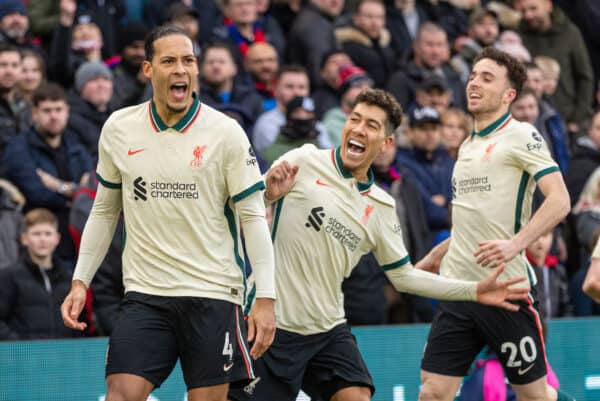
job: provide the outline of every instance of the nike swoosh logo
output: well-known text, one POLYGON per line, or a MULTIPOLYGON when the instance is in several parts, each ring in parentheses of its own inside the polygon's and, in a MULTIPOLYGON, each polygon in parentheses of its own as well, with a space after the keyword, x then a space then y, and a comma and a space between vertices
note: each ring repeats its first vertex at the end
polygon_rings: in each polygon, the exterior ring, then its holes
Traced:
POLYGON ((128 156, 131 156, 141 152, 145 150, 145 148, 138 149, 136 150, 132 150, 131 147, 128 151, 128 156))
POLYGON ((517 375, 523 375, 529 371, 529 370, 533 368, 534 364, 531 364, 531 365, 524 369, 519 369, 517 373, 519 374, 517 375))
POLYGON ((317 185, 325 186, 330 187, 330 185, 324 182, 319 179, 317 179, 316 182, 317 185))
POLYGON ((224 364, 223 369, 226 373, 227 372, 232 368, 234 364, 233 362, 231 362, 224 364))

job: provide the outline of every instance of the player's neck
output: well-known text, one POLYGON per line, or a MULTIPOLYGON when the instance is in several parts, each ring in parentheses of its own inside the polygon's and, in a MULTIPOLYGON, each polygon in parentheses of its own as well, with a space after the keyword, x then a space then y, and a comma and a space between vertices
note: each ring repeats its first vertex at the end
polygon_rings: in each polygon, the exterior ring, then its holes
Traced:
POLYGON ((502 107, 491 112, 485 112, 474 114, 474 131, 478 132, 484 129, 496 121, 508 112, 508 107, 502 107))
POLYGON ((193 98, 191 98, 183 111, 175 111, 168 107, 166 103, 157 102, 153 100, 156 112, 160 118, 167 126, 171 127, 181 120, 186 114, 189 110, 193 103, 193 98))
POLYGON ((350 171, 353 177, 359 182, 364 183, 368 183, 369 181, 369 174, 368 176, 369 167, 365 168, 362 168, 351 171, 350 171))

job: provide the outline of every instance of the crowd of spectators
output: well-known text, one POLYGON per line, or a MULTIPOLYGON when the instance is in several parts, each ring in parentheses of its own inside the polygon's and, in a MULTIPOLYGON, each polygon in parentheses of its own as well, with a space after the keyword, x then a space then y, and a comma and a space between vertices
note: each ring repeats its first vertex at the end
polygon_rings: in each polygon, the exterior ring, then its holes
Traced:
MULTIPOLYGON (((340 130, 357 94, 366 87, 384 88, 395 95, 406 115, 394 138, 395 145, 381 154, 373 166, 376 182, 394 197, 407 248, 413 261, 418 261, 433 246, 448 236, 451 229, 452 171, 460 144, 472 134, 471 119, 466 111, 465 87, 473 60, 485 46, 495 46, 515 56, 527 65, 527 83, 510 110, 516 119, 531 123, 541 134, 565 178, 574 208, 566 221, 533 243, 525 254, 538 275, 537 292, 544 317, 597 315, 600 310, 581 290, 592 248, 600 233, 600 35, 594 25, 600 20, 600 3, 589 0, 297 0, 1 0, 0 5, 0 299, 0 340, 74 336, 61 325, 57 309, 70 281, 81 233, 95 195, 97 145, 102 126, 113 111, 149 100, 153 90, 143 71, 145 34, 156 25, 170 23, 181 27, 192 40, 198 57, 200 76, 195 89, 202 102, 235 118, 248 134, 263 171, 284 152, 310 142, 320 148, 340 146, 340 130)), ((395 293, 372 257, 366 256, 343 285, 350 324, 430 322, 436 305, 432 300, 395 293)), ((89 291, 87 335, 109 335, 122 294, 120 252, 124 240, 117 229, 110 251, 89 291)))

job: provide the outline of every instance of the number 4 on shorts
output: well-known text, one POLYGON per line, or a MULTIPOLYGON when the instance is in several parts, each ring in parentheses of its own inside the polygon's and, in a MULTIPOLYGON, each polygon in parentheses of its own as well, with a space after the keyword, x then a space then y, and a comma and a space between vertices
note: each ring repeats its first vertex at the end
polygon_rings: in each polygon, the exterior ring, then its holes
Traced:
POLYGON ((222 353, 223 355, 227 355, 229 356, 229 360, 231 360, 233 356, 233 347, 229 339, 229 332, 227 331, 225 335, 225 338, 224 345, 222 353))

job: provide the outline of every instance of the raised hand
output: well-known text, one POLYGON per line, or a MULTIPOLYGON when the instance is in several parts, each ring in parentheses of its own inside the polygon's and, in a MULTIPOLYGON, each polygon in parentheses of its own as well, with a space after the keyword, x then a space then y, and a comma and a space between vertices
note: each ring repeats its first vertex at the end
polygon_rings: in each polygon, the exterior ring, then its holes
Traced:
POLYGON ((286 195, 291 189, 295 181, 295 177, 299 168, 297 165, 291 166, 286 160, 273 167, 271 167, 267 173, 266 180, 266 190, 265 197, 270 201, 274 201, 286 195))
POLYGON ((484 304, 500 307, 512 311, 518 311, 519 306, 507 301, 514 300, 522 300, 527 298, 530 288, 511 288, 511 286, 517 283, 522 282, 527 279, 524 277, 518 277, 502 281, 497 280, 499 276, 504 270, 503 262, 499 267, 495 268, 489 276, 483 280, 479 281, 477 285, 477 302, 484 304))

